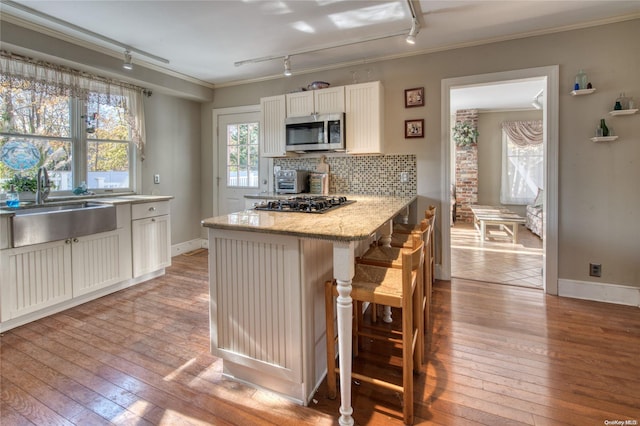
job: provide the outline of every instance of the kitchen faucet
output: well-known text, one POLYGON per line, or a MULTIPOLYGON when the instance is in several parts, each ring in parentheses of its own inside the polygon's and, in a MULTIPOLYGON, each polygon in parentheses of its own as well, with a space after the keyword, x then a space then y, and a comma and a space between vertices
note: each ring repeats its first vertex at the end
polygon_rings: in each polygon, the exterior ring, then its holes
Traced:
POLYGON ((37 205, 44 204, 44 202, 47 198, 49 194, 51 185, 49 178, 48 173, 45 167, 39 167, 37 175, 37 183, 36 202, 37 205))

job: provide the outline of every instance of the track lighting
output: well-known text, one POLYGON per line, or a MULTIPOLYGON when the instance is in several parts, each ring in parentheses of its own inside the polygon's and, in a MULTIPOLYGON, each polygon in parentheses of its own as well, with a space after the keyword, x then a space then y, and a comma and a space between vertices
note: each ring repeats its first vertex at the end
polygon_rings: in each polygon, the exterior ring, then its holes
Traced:
POLYGON ((286 76, 290 76, 292 75, 291 68, 290 60, 289 56, 286 56, 284 59, 284 75, 286 76))
POLYGON ((406 42, 409 44, 413 44, 412 45, 416 43, 416 36, 419 32, 420 27, 418 22, 417 19, 413 19, 411 28, 409 33, 406 38, 406 42))
POLYGON ((131 70, 133 69, 132 58, 131 54, 129 50, 125 50, 124 55, 124 57, 123 68, 127 70, 131 70))

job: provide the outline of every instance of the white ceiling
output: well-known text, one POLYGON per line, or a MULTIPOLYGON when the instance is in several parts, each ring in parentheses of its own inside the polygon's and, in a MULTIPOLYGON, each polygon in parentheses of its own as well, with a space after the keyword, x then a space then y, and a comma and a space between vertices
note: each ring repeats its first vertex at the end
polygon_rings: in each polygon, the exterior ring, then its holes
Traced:
MULTIPOLYGON (((350 66, 363 72, 363 65, 379 59, 405 56, 491 42, 640 17, 640 0, 600 0, 578 1, 551 0, 489 1, 480 0, 448 1, 414 0, 413 4, 421 26, 416 45, 410 46, 404 39, 411 26, 411 11, 406 0, 382 1, 344 0, 242 0, 190 1, 186 0, 158 1, 63 1, 53 0, 41 1, 19 0, 17 4, 88 30, 133 48, 133 63, 182 75, 214 87, 283 76, 283 56, 290 55, 293 73, 303 73, 332 68, 350 66), (277 59, 235 66, 236 62, 273 56, 277 59), (137 49, 169 60, 168 64, 139 55, 137 49), (374 41, 362 41, 378 37, 387 37, 374 41)), ((118 56, 123 56, 123 48, 12 6, 12 2, 2 1, 2 19, 28 26, 35 24, 68 40, 118 56)), ((530 87, 523 102, 529 104, 540 88, 530 87)), ((515 92, 508 87, 503 92, 507 94, 515 92)))

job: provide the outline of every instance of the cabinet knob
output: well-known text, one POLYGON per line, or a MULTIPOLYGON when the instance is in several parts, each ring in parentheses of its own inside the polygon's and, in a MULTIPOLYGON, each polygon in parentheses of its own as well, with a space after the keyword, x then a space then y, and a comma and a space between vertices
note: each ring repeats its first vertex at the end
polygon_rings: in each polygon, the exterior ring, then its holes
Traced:
POLYGON ((73 242, 77 243, 79 241, 76 237, 75 239, 74 237, 73 242))
POLYGON ((71 244, 71 240, 70 239, 66 239, 68 240, 65 240, 65 244, 71 244))
POLYGON ((151 221, 154 222, 157 220, 154 218, 152 218, 151 221))
POLYGON ((156 209, 156 207, 149 207, 149 209, 147 210, 151 211, 155 211, 156 209))

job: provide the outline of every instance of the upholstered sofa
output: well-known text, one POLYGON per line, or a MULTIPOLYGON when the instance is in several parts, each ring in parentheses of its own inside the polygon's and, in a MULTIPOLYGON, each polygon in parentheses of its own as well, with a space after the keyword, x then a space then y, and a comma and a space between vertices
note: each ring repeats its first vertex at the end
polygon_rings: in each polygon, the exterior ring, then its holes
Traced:
POLYGON ((543 189, 539 189, 536 198, 532 204, 526 206, 526 215, 525 226, 541 238, 543 237, 544 216, 543 213, 543 202, 544 198, 543 189))

